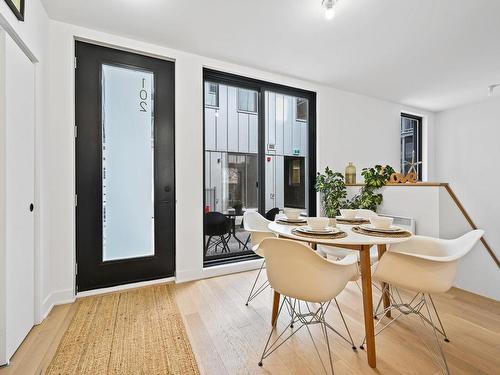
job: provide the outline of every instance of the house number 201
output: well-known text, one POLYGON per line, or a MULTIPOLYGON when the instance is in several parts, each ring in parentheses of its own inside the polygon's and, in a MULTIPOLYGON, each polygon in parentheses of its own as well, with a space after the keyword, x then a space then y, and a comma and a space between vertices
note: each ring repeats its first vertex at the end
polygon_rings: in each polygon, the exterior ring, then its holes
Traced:
POLYGON ((142 81, 142 88, 139 93, 140 102, 139 105, 140 108, 139 109, 140 112, 147 112, 147 103, 146 101, 148 97, 148 94, 146 90, 145 89, 145 78, 143 78, 142 81))

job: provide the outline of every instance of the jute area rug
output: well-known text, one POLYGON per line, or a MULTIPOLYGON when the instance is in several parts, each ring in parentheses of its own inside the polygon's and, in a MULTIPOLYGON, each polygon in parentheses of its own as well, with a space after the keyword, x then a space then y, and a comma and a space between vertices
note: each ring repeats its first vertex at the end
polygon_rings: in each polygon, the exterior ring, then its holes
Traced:
POLYGON ((78 307, 74 317, 63 337, 46 373, 51 375, 60 374, 200 374, 179 310, 175 302, 173 286, 164 284, 105 295, 88 297, 77 300, 78 307))

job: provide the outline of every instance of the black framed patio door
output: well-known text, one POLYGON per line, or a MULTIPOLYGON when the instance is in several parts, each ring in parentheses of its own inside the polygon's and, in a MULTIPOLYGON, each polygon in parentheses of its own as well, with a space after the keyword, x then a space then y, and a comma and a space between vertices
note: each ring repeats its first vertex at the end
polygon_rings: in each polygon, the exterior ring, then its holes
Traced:
POLYGON ((174 85, 175 75, 173 62, 77 41, 76 46, 76 207, 76 229, 77 291, 82 291, 174 276, 175 268, 175 188, 174 153, 174 85))

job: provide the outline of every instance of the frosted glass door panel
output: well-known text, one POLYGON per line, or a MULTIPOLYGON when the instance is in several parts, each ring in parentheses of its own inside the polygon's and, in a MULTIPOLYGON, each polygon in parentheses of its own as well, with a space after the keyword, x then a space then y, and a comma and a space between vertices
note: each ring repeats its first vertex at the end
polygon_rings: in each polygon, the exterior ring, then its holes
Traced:
POLYGON ((102 69, 102 189, 103 209, 103 261, 115 260, 150 256, 154 256, 154 128, 153 113, 154 75, 150 72, 103 64, 102 69))

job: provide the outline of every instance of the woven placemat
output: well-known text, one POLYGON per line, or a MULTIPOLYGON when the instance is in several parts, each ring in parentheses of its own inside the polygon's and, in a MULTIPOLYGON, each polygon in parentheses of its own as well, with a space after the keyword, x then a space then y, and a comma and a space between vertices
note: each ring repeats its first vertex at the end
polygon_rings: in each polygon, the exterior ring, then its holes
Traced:
POLYGON ((314 239, 320 240, 321 239, 338 239, 343 238, 347 236, 347 233, 343 231, 339 231, 332 234, 320 234, 322 235, 314 234, 309 234, 298 231, 294 228, 291 232, 295 235, 297 236, 314 239))
POLYGON ((366 219, 356 220, 350 220, 336 219, 336 220, 338 224, 355 225, 367 224, 371 222, 370 221, 366 219))
POLYGON ((307 225, 307 222, 298 222, 294 223, 286 221, 281 220, 277 219, 279 220, 276 220, 276 223, 283 225, 298 226, 302 226, 307 225))
POLYGON ((406 231, 393 233, 389 233, 377 232, 365 230, 357 226, 352 228, 352 231, 356 233, 375 237, 392 238, 402 238, 411 237, 412 235, 410 232, 406 231))

